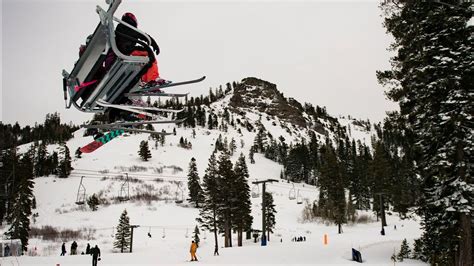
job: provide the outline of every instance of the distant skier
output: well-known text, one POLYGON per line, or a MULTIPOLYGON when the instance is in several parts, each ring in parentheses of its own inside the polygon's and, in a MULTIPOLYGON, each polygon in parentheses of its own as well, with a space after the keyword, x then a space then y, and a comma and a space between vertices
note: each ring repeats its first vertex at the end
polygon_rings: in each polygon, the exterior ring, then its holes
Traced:
POLYGON ((66 253, 66 247, 64 242, 63 242, 61 250, 61 255, 59 256, 64 256, 66 253))
POLYGON ((197 257, 196 256, 197 244, 193 241, 192 241, 190 249, 191 257, 191 261, 198 261, 197 257))
POLYGON ((100 259, 101 255, 100 250, 96 244, 95 247, 90 250, 90 253, 92 257, 92 266, 97 266, 97 262, 101 260, 100 259))
POLYGON ((88 242, 86 249, 86 254, 90 254, 91 252, 90 244, 88 242))
POLYGON ((76 241, 73 241, 72 245, 71 243, 71 255, 76 255, 77 253, 77 246, 78 246, 76 241))
POLYGON ((10 248, 8 244, 6 244, 4 248, 4 257, 10 256, 10 248))

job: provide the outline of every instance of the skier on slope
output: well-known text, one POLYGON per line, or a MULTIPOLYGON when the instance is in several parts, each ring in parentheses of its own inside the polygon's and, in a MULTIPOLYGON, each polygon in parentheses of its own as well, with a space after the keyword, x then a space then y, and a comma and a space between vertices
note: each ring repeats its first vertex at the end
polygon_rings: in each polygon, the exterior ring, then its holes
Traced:
POLYGON ((66 256, 64 255, 68 252, 66 252, 66 247, 64 241, 61 248, 61 255, 59 256, 66 256))
POLYGON ((101 255, 100 250, 96 244, 95 247, 90 250, 90 253, 92 257, 92 266, 97 266, 97 262, 101 260, 100 259, 101 255))
POLYGON ((191 257, 191 261, 198 261, 198 260, 196 256, 197 244, 196 245, 195 241, 192 241, 190 249, 191 257))

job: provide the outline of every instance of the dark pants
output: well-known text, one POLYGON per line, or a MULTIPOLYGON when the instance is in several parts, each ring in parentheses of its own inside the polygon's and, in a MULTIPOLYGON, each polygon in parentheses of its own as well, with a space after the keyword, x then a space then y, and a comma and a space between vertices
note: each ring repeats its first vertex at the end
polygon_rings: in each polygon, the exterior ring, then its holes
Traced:
POLYGON ((92 258, 92 266, 97 266, 97 263, 98 257, 94 256, 92 258))

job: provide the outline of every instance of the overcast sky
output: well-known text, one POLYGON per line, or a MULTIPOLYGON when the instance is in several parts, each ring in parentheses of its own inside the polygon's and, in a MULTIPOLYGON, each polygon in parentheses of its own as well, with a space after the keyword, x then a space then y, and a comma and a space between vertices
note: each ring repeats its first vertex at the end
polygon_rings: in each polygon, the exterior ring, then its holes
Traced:
MULTIPOLYGON (((150 1, 124 0, 116 14, 119 18, 123 12, 134 12, 138 19, 138 27, 152 35, 160 46, 162 52, 158 57, 160 72, 163 78, 177 81, 196 78, 206 74, 207 79, 200 84, 173 88, 170 92, 189 92, 193 95, 206 94, 210 87, 215 88, 230 81, 237 81, 249 76, 258 77, 276 84, 286 97, 292 97, 300 101, 327 107, 328 112, 333 115, 351 115, 358 118, 382 121, 386 111, 396 109, 396 104, 389 102, 384 95, 383 89, 376 81, 375 71, 388 68, 390 53, 386 50, 392 40, 382 25, 381 12, 376 1, 196 1, 150 1)), ((79 123, 90 118, 92 114, 84 114, 75 109, 64 109, 61 69, 70 71, 78 56, 78 47, 95 28, 99 21, 95 6, 107 7, 104 0, 63 1, 43 0, 2 0, 1 63, 1 116, 3 123, 13 123, 17 121, 22 125, 43 122, 46 114, 57 111, 61 113, 62 121, 79 123)))

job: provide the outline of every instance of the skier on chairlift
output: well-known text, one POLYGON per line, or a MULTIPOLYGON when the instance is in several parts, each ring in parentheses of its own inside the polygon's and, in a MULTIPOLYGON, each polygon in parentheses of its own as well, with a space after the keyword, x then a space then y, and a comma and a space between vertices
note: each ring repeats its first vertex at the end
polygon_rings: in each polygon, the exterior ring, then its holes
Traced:
MULTIPOLYGON (((145 47, 136 44, 142 43, 131 39, 132 38, 143 42, 147 42, 147 36, 151 42, 150 44, 156 55, 159 55, 160 49, 155 40, 149 35, 145 36, 125 25, 120 23, 115 29, 116 36, 115 38, 118 50, 125 55, 140 56, 149 56, 149 55, 145 47)), ((154 61, 148 64, 143 71, 146 71, 141 78, 142 86, 146 86, 148 87, 162 85, 172 82, 160 78, 156 59, 153 54, 154 61)), ((135 15, 131 12, 123 13, 122 21, 136 28, 139 26, 135 15)), ((109 70, 115 61, 117 57, 110 48, 105 61, 105 69, 109 70)))

